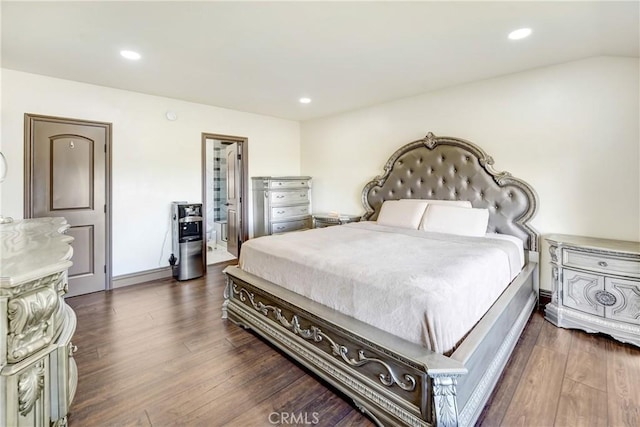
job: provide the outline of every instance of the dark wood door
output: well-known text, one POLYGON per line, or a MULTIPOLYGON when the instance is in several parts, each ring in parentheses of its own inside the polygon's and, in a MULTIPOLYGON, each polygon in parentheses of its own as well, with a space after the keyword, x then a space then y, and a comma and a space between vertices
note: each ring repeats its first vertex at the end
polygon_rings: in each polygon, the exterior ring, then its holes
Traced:
POLYGON ((107 147, 110 137, 110 124, 95 123, 36 116, 26 116, 29 122, 27 142, 30 168, 28 168, 29 197, 25 211, 27 217, 65 217, 71 226, 67 233, 73 237, 73 265, 69 270, 69 296, 104 290, 107 286, 107 224, 107 147))

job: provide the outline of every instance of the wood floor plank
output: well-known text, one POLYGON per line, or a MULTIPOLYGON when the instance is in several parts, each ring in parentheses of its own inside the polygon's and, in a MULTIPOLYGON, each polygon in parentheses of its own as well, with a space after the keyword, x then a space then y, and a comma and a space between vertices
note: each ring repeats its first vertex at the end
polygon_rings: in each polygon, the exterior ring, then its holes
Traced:
POLYGON ((375 425, 372 421, 364 417, 362 413, 355 409, 354 409, 348 413, 348 414, 335 424, 335 427, 374 427, 375 425))
MULTIPOLYGON (((266 399, 232 419, 228 424, 232 425, 245 426, 256 425, 256 420, 261 420, 265 425, 273 423, 282 419, 282 414, 287 414, 287 417, 294 413, 296 417, 305 416, 300 410, 309 403, 314 400, 317 394, 317 381, 311 375, 304 375, 302 376, 279 392, 273 395, 271 399, 266 399)), ((312 421, 312 414, 310 414, 306 417, 312 421)))
POLYGON ((536 344, 543 347, 559 352, 568 353, 570 347, 572 335, 572 331, 568 329, 558 328, 548 321, 545 321, 543 325, 536 344))
POLYGON ((485 427, 499 426, 500 425, 513 396, 516 390, 535 344, 545 321, 542 317, 534 313, 530 318, 505 369, 503 374, 500 379, 500 387, 497 387, 483 412, 479 417, 478 424, 485 427))
POLYGON ((568 355, 567 362, 566 377, 570 379, 599 390, 606 392, 607 376, 606 351, 593 351, 590 347, 583 344, 582 338, 575 338, 583 335, 575 333, 572 337, 571 346, 568 355), (585 352, 584 348, 590 349, 585 352))
MULTIPOLYGON (((135 401, 138 407, 145 407, 152 425, 190 425, 205 424, 210 420, 221 420, 228 416, 226 410, 230 408, 229 403, 220 389, 219 384, 229 380, 234 381, 246 371, 245 367, 231 366, 216 367, 216 361, 211 359, 209 363, 188 368, 175 374, 171 388, 162 388, 162 379, 158 380, 143 387, 146 391, 135 390, 130 394, 129 398, 135 401), (195 420, 195 416, 190 418, 188 414, 211 405, 216 408, 220 417, 212 416, 208 419, 195 420), (145 394, 136 398, 141 392, 145 394)), ((252 352, 253 357, 252 361, 256 368, 269 370, 277 367, 280 361, 275 354, 265 358, 257 352, 252 352)), ((237 386, 241 387, 245 384, 245 380, 239 380, 237 386)))
MULTIPOLYGON (((202 352, 188 358, 189 363, 185 365, 184 358, 177 358, 153 369, 147 369, 136 375, 115 382, 109 377, 97 380, 109 384, 110 388, 102 388, 94 394, 88 393, 84 396, 85 404, 79 408, 92 417, 113 421, 121 415, 137 410, 148 409, 151 414, 155 408, 159 412, 184 411, 184 402, 194 404, 199 396, 227 378, 232 378, 244 372, 245 368, 237 363, 237 359, 243 359, 259 368, 261 359, 264 359, 264 348, 259 345, 252 345, 242 349, 229 348, 229 353, 202 352), (123 411, 114 413, 112 405, 119 407, 123 411)), ((276 365, 280 360, 273 360, 278 356, 274 353, 268 360, 276 365)), ((203 404, 209 403, 207 399, 203 404)))
POLYGON ((536 345, 533 350, 519 384, 511 401, 501 425, 509 427, 522 426, 553 426, 559 397, 561 392, 562 384, 566 362, 566 354, 548 349, 548 348, 536 345))
MULTIPOLYGON (((311 414, 310 419, 314 414, 318 420, 318 425, 325 426, 334 426, 340 421, 353 411, 353 409, 347 405, 344 404, 344 398, 331 390, 325 389, 322 393, 317 396, 314 401, 302 408, 301 412, 307 414, 311 414)), ((363 422, 365 417, 361 415, 363 422)))
POLYGON ((611 426, 620 427, 635 427, 640 426, 640 349, 629 345, 610 340, 607 347, 607 367, 608 413, 611 426))
POLYGON ((180 407, 180 413, 176 420, 187 425, 203 424, 207 422, 211 425, 226 426, 232 420, 249 409, 261 403, 280 391, 305 374, 301 369, 296 367, 276 354, 262 367, 256 364, 246 365, 244 371, 233 377, 220 382, 215 388, 211 389, 199 396, 202 401, 206 399, 207 403, 185 413, 184 409, 180 407), (219 410, 225 408, 224 412, 219 410), (251 387, 244 386, 251 384, 251 387))
POLYGON ((569 378, 565 378, 563 384, 559 402, 555 424, 558 427, 607 427, 608 423, 607 418, 607 405, 606 392, 593 388, 578 382, 574 381, 569 378))

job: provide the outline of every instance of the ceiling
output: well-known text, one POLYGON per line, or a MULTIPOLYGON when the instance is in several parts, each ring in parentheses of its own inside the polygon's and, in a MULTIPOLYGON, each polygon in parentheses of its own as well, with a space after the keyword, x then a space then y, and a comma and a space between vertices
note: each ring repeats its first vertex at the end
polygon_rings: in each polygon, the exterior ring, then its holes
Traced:
POLYGON ((2 67, 10 69, 295 120, 305 120, 334 114, 447 87, 535 68, 600 55, 640 57, 640 2, 304 2, 22 2, 2 1, 2 67), (533 35, 517 42, 507 39, 508 32, 521 27, 532 27, 533 35), (143 58, 134 62, 123 59, 118 52, 123 49, 139 51, 143 58), (297 100, 306 95, 313 101, 303 106, 297 100))

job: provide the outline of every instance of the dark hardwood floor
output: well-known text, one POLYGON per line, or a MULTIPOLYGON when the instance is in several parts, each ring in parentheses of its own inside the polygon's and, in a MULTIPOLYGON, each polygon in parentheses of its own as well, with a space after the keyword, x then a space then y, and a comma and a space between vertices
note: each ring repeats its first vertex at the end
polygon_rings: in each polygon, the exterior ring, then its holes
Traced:
MULTIPOLYGON (((78 327, 73 342, 79 347, 75 357, 79 372, 79 383, 69 418, 69 426, 268 426, 272 425, 373 426, 371 422, 346 400, 253 334, 221 319, 224 265, 210 266, 206 278, 179 283, 170 279, 66 299, 78 315, 78 327)), ((620 343, 604 336, 555 328, 537 311, 530 319, 506 370, 480 420, 482 426, 640 426, 640 349, 620 343)))

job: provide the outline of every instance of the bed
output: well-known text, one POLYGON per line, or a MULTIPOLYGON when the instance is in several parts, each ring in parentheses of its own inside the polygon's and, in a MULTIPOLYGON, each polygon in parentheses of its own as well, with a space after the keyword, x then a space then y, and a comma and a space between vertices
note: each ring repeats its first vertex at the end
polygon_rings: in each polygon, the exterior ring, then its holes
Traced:
POLYGON ((537 195, 526 182, 493 168, 493 159, 472 142, 450 137, 437 137, 431 133, 400 148, 386 162, 383 174, 369 182, 362 191, 364 222, 257 239, 243 244, 240 266, 225 268, 226 282, 222 317, 254 331, 352 399, 355 405, 378 425, 441 426, 471 426, 477 421, 536 303, 538 292, 538 232, 529 224, 537 209, 537 195), (382 211, 399 199, 468 201, 474 209, 488 211, 488 236, 449 236, 433 231, 411 230, 401 233, 378 220, 382 211), (446 262, 458 252, 446 252, 453 246, 466 247, 463 257, 488 261, 488 252, 510 272, 494 277, 488 268, 483 282, 478 278, 464 289, 462 277, 446 262), (421 286, 431 286, 433 279, 419 281, 420 259, 430 259, 429 269, 442 269, 449 288, 461 288, 450 294, 432 288, 430 297, 425 300, 421 286), (408 314, 427 306, 432 298, 438 302, 424 311, 428 314, 438 311, 445 317, 435 321, 446 335, 433 338, 433 323, 415 321, 408 314), (477 318, 449 330, 442 325, 453 325, 461 312, 480 310, 477 318), (521 261, 514 268, 516 255, 507 256, 514 241, 520 244, 521 261), (349 271, 369 271, 368 265, 381 265, 383 270, 349 277, 349 271), (385 264, 385 251, 407 254, 385 264), (494 290, 490 284, 507 280, 494 290), (380 246, 384 250, 369 251, 370 246, 380 246), (324 250, 334 253, 319 259, 324 250), (330 295, 323 300, 318 289, 330 295), (424 327, 411 328, 421 322, 424 327))

